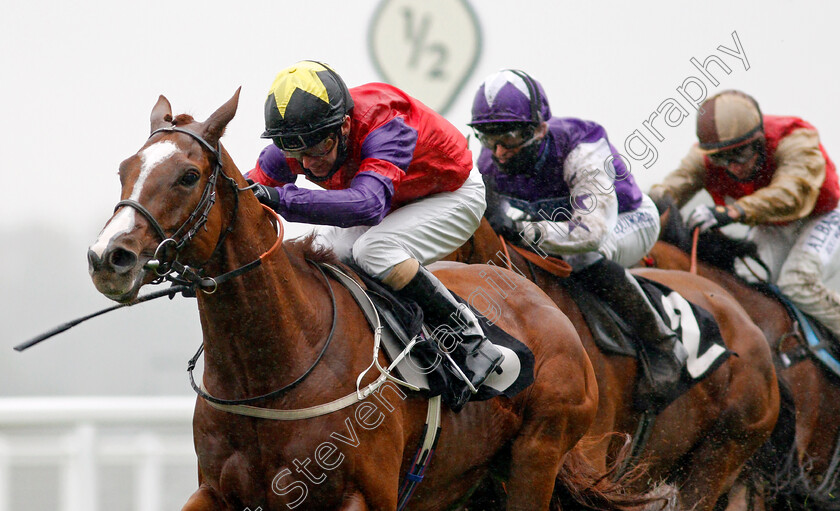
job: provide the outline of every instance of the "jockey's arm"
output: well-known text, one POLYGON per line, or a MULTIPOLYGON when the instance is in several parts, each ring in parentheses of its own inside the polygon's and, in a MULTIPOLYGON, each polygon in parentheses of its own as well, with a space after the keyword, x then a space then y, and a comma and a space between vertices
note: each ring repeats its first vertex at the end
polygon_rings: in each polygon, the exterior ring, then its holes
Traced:
POLYGON ((666 176, 662 183, 653 185, 648 194, 654 201, 658 201, 665 195, 670 196, 677 204, 681 208, 699 192, 704 188, 704 179, 705 175, 704 156, 695 143, 681 161, 677 169, 666 176))
POLYGON ((611 153, 606 139, 601 139, 593 143, 583 143, 570 152, 564 163, 564 172, 571 194, 573 207, 571 211, 540 212, 543 220, 534 221, 535 227, 539 229, 541 237, 540 247, 547 252, 560 255, 590 252, 598 250, 606 237, 617 226, 618 204, 613 178, 602 168, 611 153))
POLYGON ((286 162, 285 157, 282 152, 275 145, 269 145, 262 150, 253 169, 245 173, 245 177, 254 182, 268 186, 281 187, 288 183, 295 183, 297 175, 293 173, 286 162))
POLYGON ((362 225, 377 225, 390 210, 391 200, 394 194, 394 185, 388 178, 376 172, 369 171, 357 174, 353 179, 349 188, 337 190, 316 190, 300 188, 293 184, 288 184, 278 189, 280 193, 279 205, 276 211, 287 221, 347 227, 362 225))
POLYGON ((254 169, 246 173, 246 177, 260 184, 276 188, 277 196, 273 197, 271 206, 285 219, 289 221, 345 227, 360 225, 377 225, 390 210, 391 201, 400 178, 404 174, 403 170, 390 162, 371 158, 365 160, 362 170, 352 180, 348 188, 336 190, 315 190, 297 187, 294 183, 297 177, 291 170, 282 152, 272 145, 263 150, 254 169))
POLYGON ((816 131, 808 129, 798 129, 780 141, 775 153, 776 169, 770 184, 735 202, 745 210, 742 222, 750 225, 791 221, 803 218, 810 214, 814 207, 826 174, 826 163, 819 147, 819 137, 816 131))

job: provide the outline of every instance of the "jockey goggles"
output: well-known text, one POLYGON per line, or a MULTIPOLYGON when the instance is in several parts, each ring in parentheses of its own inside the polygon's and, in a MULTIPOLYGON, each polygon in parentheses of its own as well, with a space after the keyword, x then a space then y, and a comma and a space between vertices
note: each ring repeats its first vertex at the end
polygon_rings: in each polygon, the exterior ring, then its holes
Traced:
POLYGON ((483 132, 477 129, 475 131, 476 136, 480 143, 486 148, 493 150, 499 145, 508 150, 518 149, 532 143, 536 137, 536 128, 528 127, 515 129, 504 132, 488 133, 483 132))
POLYGON ((322 158, 331 152, 336 145, 338 138, 337 133, 331 133, 325 138, 313 144, 306 144, 307 141, 301 136, 272 137, 272 141, 277 147, 281 149, 286 157, 298 160, 305 156, 311 158, 322 158))
POLYGON ((710 161, 714 164, 722 167, 726 167, 733 163, 742 165, 746 163, 756 155, 756 148, 754 144, 748 144, 744 146, 723 151, 717 153, 713 153, 708 155, 710 161))

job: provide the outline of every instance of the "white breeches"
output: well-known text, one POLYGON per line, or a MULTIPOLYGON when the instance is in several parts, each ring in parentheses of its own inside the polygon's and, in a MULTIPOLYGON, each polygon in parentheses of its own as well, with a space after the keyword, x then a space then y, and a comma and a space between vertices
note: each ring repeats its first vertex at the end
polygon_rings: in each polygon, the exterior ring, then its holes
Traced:
POLYGON ((370 275, 380 280, 386 277, 395 265, 413 257, 424 265, 432 263, 453 252, 467 241, 477 228, 486 208, 484 183, 475 169, 458 190, 435 194, 404 205, 389 214, 376 226, 358 226, 346 228, 327 226, 318 229, 318 242, 331 247, 340 259, 354 262, 370 275))

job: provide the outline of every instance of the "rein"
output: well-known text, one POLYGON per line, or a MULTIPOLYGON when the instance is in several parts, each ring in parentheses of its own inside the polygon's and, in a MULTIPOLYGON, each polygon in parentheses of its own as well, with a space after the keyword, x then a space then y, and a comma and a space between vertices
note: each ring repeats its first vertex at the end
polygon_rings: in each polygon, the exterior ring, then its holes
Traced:
POLYGON ((690 265, 689 272, 693 274, 697 274, 697 251, 700 229, 699 227, 695 227, 692 234, 692 243, 690 257, 690 265))
POLYGON ((258 396, 247 398, 231 400, 218 398, 208 394, 203 388, 203 384, 200 388, 196 383, 193 374, 197 361, 204 349, 204 344, 201 345, 196 353, 188 362, 188 372, 191 386, 200 397, 212 403, 223 405, 245 405, 276 397, 292 389, 302 382, 314 369, 321 360, 332 340, 334 336, 337 323, 337 307, 334 293, 328 278, 319 265, 310 262, 321 274, 324 278, 330 295, 332 308, 333 311, 331 328, 326 340, 319 354, 309 368, 300 376, 290 383, 280 388, 268 393, 258 396))
MULTIPOLYGON (((511 248, 529 262, 545 270, 554 275, 562 278, 569 277, 572 272, 572 268, 567 262, 555 257, 549 256, 544 257, 534 252, 518 247, 514 245, 510 245, 511 248)), ((508 248, 509 244, 503 236, 499 235, 499 239, 503 248, 504 253, 508 267, 508 269, 512 270, 508 248)))
MULTIPOLYGON (((147 219, 162 241, 155 251, 155 260, 146 264, 160 276, 153 284, 165 280, 184 285, 194 294, 197 287, 207 294, 213 294, 220 284, 256 268, 282 244, 283 234, 282 222, 275 211, 265 205, 261 206, 273 216, 279 236, 274 245, 257 259, 241 267, 216 277, 204 277, 201 269, 193 269, 178 262, 178 254, 193 238, 200 228, 204 226, 216 199, 216 185, 219 175, 225 177, 233 186, 237 193, 234 210, 232 214, 234 221, 238 210, 238 194, 240 190, 233 179, 223 173, 220 146, 216 149, 194 132, 175 127, 157 129, 151 133, 150 138, 160 132, 176 132, 185 134, 197 141, 212 154, 215 160, 213 171, 206 184, 200 200, 187 220, 169 238, 155 217, 139 202, 132 200, 123 200, 117 204, 115 211, 123 206, 132 207, 147 219)), ((322 268, 310 261, 325 279, 334 312, 330 331, 317 357, 305 372, 289 384, 265 394, 241 399, 223 399, 212 396, 201 386, 196 383, 193 374, 197 361, 204 349, 204 343, 187 363, 190 383, 195 392, 212 406, 233 413, 271 418, 278 418, 286 412, 294 419, 311 417, 305 410, 279 410, 250 407, 246 405, 277 397, 294 388, 307 378, 322 359, 334 336, 338 314, 335 296, 329 280, 322 268), (254 415, 252 410, 262 410, 254 415)), ((375 331, 374 362, 358 377, 356 393, 332 403, 311 408, 317 409, 316 415, 328 413, 347 406, 367 397, 388 379, 409 387, 413 387, 390 375, 391 367, 384 369, 378 362, 378 354, 381 325, 375 331), (380 371, 382 376, 364 389, 359 388, 364 374, 375 365, 380 371)), ((233 226, 233 220, 221 236, 208 260, 212 259, 233 226)), ((333 272, 339 271, 331 267, 333 272)))
MULTIPOLYGON (((163 240, 155 252, 155 259, 148 262, 145 266, 153 270, 160 277, 151 283, 155 285, 169 279, 173 284, 170 288, 145 295, 130 301, 112 306, 65 323, 14 347, 15 351, 22 351, 88 320, 114 310, 166 296, 172 299, 178 292, 187 297, 195 297, 197 288, 208 294, 214 293, 219 285, 256 268, 282 244, 283 236, 283 227, 282 222, 276 212, 263 205, 264 209, 272 215, 277 229, 277 239, 272 247, 257 259, 239 268, 215 277, 206 277, 201 270, 196 270, 178 262, 177 257, 179 252, 195 235, 206 222, 210 211, 216 200, 215 187, 220 174, 234 187, 236 200, 232 215, 235 220, 237 214, 239 201, 238 192, 245 190, 239 188, 234 179, 221 172, 222 164, 220 149, 214 148, 204 139, 191 131, 175 127, 157 129, 152 132, 149 138, 160 132, 175 132, 187 134, 198 142, 214 156, 215 160, 213 172, 206 185, 198 204, 189 217, 176 231, 172 237, 167 237, 164 230, 148 209, 137 201, 128 199, 118 202, 114 211, 124 206, 132 207, 144 217, 158 236, 163 240), (175 238, 194 221, 195 225, 185 233, 178 242, 175 238)), ((233 228, 232 220, 218 240, 210 259, 215 254, 233 228)))

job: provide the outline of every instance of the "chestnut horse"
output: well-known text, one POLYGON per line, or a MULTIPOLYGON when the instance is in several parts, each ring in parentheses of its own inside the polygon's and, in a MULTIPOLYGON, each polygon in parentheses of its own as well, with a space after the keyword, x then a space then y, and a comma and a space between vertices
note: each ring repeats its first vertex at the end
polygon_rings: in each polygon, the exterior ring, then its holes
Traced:
MULTIPOLYGON (((644 452, 650 475, 676 484, 679 489, 679 502, 687 509, 704 510, 713 509, 719 496, 728 491, 746 460, 770 435, 777 418, 779 395, 770 353, 759 330, 754 326, 742 308, 715 284, 687 273, 646 270, 633 272, 666 285, 713 314, 728 348, 737 353, 657 416, 644 452)), ((469 263, 492 263, 502 267, 507 265, 506 258, 548 294, 573 323, 594 366, 599 388, 599 408, 587 438, 605 437, 604 441, 593 443, 587 454, 591 461, 604 468, 616 447, 608 433, 615 431, 633 434, 641 417, 631 406, 638 367, 635 358, 604 353, 597 346, 578 306, 558 277, 530 263, 512 249, 505 257, 501 240, 484 218, 474 237, 448 258, 469 263)))
MULTIPOLYGON (((795 415, 795 443, 791 445, 773 445, 772 449, 791 455, 787 461, 770 467, 771 499, 777 509, 840 509, 840 503, 837 460, 840 441, 840 381, 812 357, 806 357, 793 364, 783 364, 779 356, 805 344, 801 334, 778 299, 743 280, 735 274, 733 264, 736 258, 758 258, 755 245, 749 242, 730 238, 717 229, 700 235, 697 245, 697 274, 718 283, 740 302, 764 334, 774 356, 780 381, 791 392, 792 404, 786 415, 795 415)), ((691 263, 690 255, 691 243, 688 228, 684 225, 679 211, 669 202, 660 203, 662 227, 659 241, 650 252, 646 262, 658 268, 688 270, 691 263)))
MULTIPOLYGON (((318 263, 335 260, 331 252, 312 247, 312 238, 280 243, 282 222, 249 192, 241 193, 248 185, 219 141, 237 108, 239 91, 202 123, 187 115, 172 116, 170 104, 162 95, 151 112, 151 134, 140 150, 120 164, 121 198, 114 213, 87 254, 94 286, 107 297, 122 303, 133 300, 141 287, 174 270, 169 279, 190 284, 195 289, 203 334, 205 365, 193 420, 199 487, 182 509, 186 511, 302 508, 352 511, 397 509, 400 480, 408 469, 424 428, 428 402, 417 394, 406 394, 390 383, 358 396, 359 389, 379 380, 372 375, 355 381, 376 358, 373 331, 349 291, 326 276, 318 263), (255 404, 247 408, 255 413, 307 413, 312 406, 340 403, 333 412, 297 420, 273 420, 220 410, 211 400, 255 404)), ((444 409, 435 453, 409 509, 439 510, 457 506, 494 466, 501 466, 506 476, 507 509, 544 510, 562 494, 581 496, 597 509, 622 509, 631 494, 599 477, 583 480, 587 460, 574 446, 588 429, 597 411, 598 391, 592 366, 572 324, 540 289, 524 279, 499 304, 497 325, 526 344, 535 356, 534 383, 515 397, 468 403, 458 415, 444 409)), ((455 292, 465 297, 483 284, 482 267, 445 263, 432 269, 455 292)))

